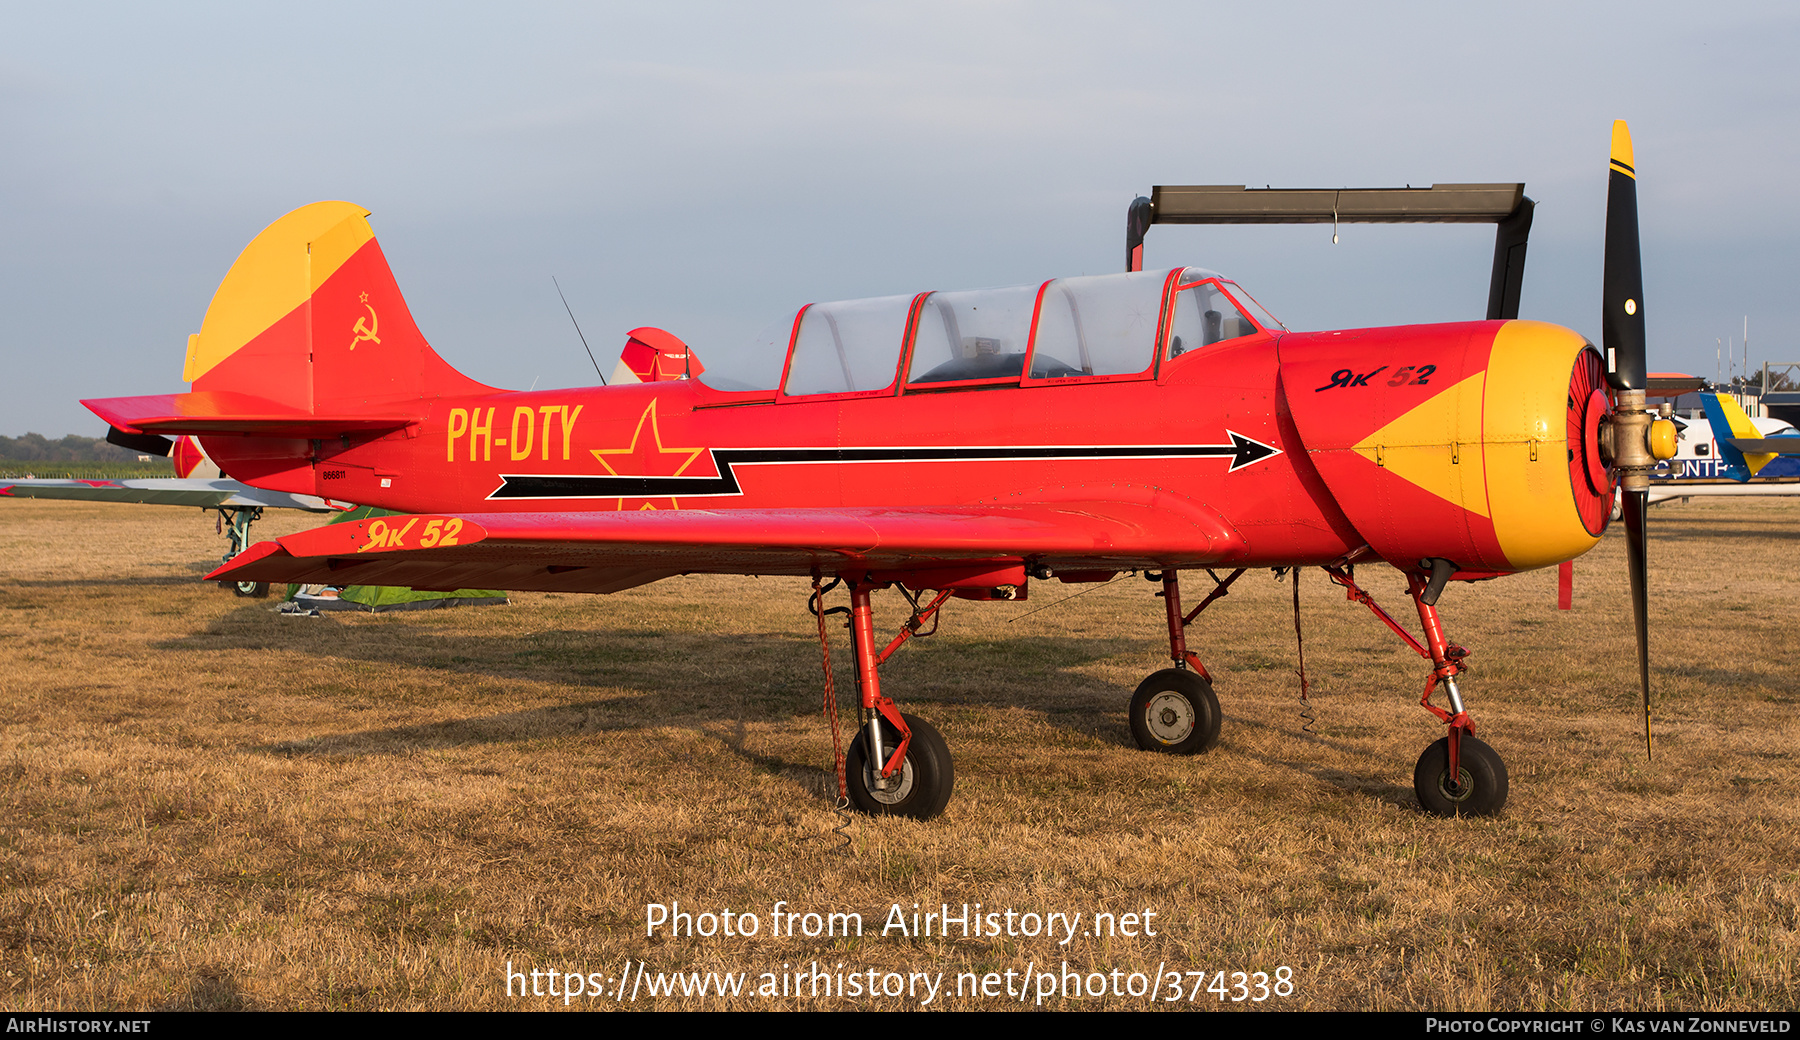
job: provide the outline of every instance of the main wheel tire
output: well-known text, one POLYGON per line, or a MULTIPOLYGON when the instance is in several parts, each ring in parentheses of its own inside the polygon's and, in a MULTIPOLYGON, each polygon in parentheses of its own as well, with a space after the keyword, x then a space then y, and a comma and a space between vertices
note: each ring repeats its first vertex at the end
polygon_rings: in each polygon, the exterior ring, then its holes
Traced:
POLYGON ((1505 803, 1508 793, 1508 774, 1503 761, 1491 746, 1472 736, 1461 737, 1459 778, 1453 785, 1449 772, 1449 737, 1442 738, 1430 745, 1422 754, 1415 768, 1415 790, 1423 808, 1436 816, 1483 816, 1497 814, 1505 803))
POLYGON ((239 597, 250 598, 266 598, 269 593, 268 582, 235 582, 232 587, 235 595, 239 597))
POLYGON ((1189 755, 1207 752, 1218 744, 1222 717, 1217 699, 1209 683, 1194 672, 1180 669, 1166 669, 1153 674, 1143 681, 1133 694, 1130 705, 1130 724, 1134 739, 1141 749, 1170 754, 1189 755))
MULTIPOLYGON (((901 715, 912 734, 907 755, 895 777, 883 781, 879 776, 879 766, 869 763, 866 731, 859 731, 846 752, 846 779, 850 799, 856 810, 873 815, 893 815, 925 820, 939 815, 947 805, 954 787, 953 761, 945 741, 931 724, 911 715, 901 715)), ((900 741, 900 734, 889 722, 877 720, 882 727, 883 754, 890 754, 900 741)))

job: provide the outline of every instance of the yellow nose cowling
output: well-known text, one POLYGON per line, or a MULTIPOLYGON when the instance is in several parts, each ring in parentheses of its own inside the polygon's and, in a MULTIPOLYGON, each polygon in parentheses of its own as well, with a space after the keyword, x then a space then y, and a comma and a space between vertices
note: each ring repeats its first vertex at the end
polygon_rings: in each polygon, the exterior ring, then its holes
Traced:
POLYGON ((1563 327, 1538 322, 1511 321, 1497 333, 1489 363, 1484 398, 1482 437, 1490 514, 1496 539, 1510 564, 1521 570, 1550 565, 1576 557, 1596 545, 1603 520, 1597 525, 1582 518, 1591 504, 1577 499, 1590 491, 1577 473, 1584 451, 1584 399, 1576 388, 1598 378, 1598 357, 1583 337, 1563 327))

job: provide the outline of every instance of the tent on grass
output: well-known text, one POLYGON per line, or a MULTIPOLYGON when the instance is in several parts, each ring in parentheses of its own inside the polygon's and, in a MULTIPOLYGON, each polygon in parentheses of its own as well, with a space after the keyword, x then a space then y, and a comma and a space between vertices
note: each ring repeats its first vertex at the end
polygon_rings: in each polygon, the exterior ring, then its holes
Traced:
MULTIPOLYGON (((508 601, 505 591, 462 589, 451 591, 423 591, 400 587, 351 585, 335 591, 321 587, 290 585, 287 598, 301 610, 361 610, 373 612, 428 609, 455 606, 506 605, 508 601)), ((392 511, 363 506, 341 513, 331 523, 341 523, 397 514, 392 511)))

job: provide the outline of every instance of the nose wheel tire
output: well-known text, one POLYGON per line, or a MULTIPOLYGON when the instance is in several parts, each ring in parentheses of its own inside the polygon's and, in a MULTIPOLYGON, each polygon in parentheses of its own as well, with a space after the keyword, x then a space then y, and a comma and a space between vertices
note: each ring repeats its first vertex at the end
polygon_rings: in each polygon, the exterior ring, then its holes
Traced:
MULTIPOLYGON (((867 814, 903 816, 923 820, 938 816, 947 805, 954 787, 953 763, 946 742, 931 724, 911 715, 901 715, 913 734, 906 758, 892 777, 881 778, 879 765, 869 762, 867 732, 860 731, 847 749, 845 766, 849 798, 856 809, 867 814)), ((885 721, 877 721, 881 727, 883 754, 890 755, 901 739, 897 730, 885 721)))
POLYGON ((1217 699, 1208 682, 1193 672, 1180 669, 1166 669, 1147 677, 1132 695, 1129 712, 1132 734, 1140 749, 1169 754, 1190 755, 1207 752, 1218 743, 1222 719, 1217 699))
POLYGON ((1430 745, 1418 760, 1414 776, 1415 790, 1422 806, 1426 811, 1439 816, 1483 816, 1497 814, 1505 803, 1508 792, 1508 775, 1502 759, 1491 747, 1473 736, 1461 737, 1458 775, 1453 782, 1449 768, 1449 737, 1442 738, 1430 745))

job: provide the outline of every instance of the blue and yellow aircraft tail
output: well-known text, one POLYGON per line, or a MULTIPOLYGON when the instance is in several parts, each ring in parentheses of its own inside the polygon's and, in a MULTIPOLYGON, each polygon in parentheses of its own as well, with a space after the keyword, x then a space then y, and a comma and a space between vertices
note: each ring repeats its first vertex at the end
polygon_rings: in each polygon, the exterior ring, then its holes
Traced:
POLYGON ((1800 437, 1764 437, 1734 398, 1718 393, 1702 393, 1701 399, 1714 435, 1719 458, 1726 464, 1722 467, 1723 475, 1741 483, 1747 482, 1780 454, 1800 454, 1800 437))

